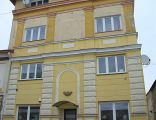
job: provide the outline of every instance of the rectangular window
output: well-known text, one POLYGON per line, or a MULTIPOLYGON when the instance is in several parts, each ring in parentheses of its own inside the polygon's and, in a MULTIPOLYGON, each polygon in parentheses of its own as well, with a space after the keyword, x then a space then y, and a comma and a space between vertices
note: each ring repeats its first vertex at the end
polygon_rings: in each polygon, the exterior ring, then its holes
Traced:
POLYGON ((101 120, 129 120, 128 105, 128 103, 126 102, 105 102, 107 103, 102 103, 100 104, 101 120))
POLYGON ((107 32, 121 30, 122 29, 121 20, 121 16, 120 15, 116 15, 114 16, 100 17, 98 17, 95 19, 96 23, 96 31, 97 33, 102 32, 107 32))
POLYGON ((119 73, 124 73, 125 71, 125 57, 123 56, 111 56, 107 57, 102 57, 98 58, 97 62, 98 60, 98 73, 100 74, 104 74, 119 73))
POLYGON ((21 78, 22 80, 33 79, 41 79, 42 77, 42 64, 38 63, 36 64, 23 64, 22 67, 21 74, 21 78))
POLYGON ((45 26, 37 26, 39 27, 27 28, 25 30, 25 37, 24 41, 28 41, 41 40, 45 39, 45 32, 46 34, 45 30, 45 26))
POLYGON ((37 6, 45 4, 49 3, 48 2, 48 0, 29 0, 31 1, 30 5, 33 6, 37 6))
POLYGON ((39 115, 40 107, 36 106, 30 107, 32 106, 26 106, 22 107, 18 107, 18 109, 17 120, 39 120, 39 115))

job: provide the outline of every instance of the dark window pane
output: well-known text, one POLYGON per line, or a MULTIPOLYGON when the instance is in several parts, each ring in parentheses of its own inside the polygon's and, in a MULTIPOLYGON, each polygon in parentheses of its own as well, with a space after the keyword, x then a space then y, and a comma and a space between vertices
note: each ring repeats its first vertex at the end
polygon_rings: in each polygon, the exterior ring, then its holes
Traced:
POLYGON ((32 40, 38 40, 38 27, 34 27, 36 28, 33 28, 33 35, 32 40))
POLYGON ((121 29, 120 20, 120 16, 113 16, 114 24, 114 30, 120 30, 121 29))
POLYGON ((36 2, 31 2, 31 6, 36 6, 36 2))
POLYGON ((39 39, 42 40, 40 39, 45 39, 45 26, 41 26, 40 29, 40 35, 39 39))
POLYGON ((117 103, 115 104, 116 112, 116 119, 119 120, 129 120, 128 111, 128 104, 126 103, 117 103))
POLYGON ((128 108, 128 103, 115 103, 116 110, 127 110, 128 108))
POLYGON ((42 78, 42 64, 37 64, 37 67, 36 78, 42 78))
POLYGON ((101 105, 101 120, 113 120, 113 108, 112 103, 105 103, 101 105))
POLYGON ((115 57, 114 56, 112 57, 108 57, 109 72, 111 73, 116 72, 115 61, 115 57))
POLYGON ((104 62, 106 62, 105 59, 106 58, 100 58, 98 59, 99 61, 99 73, 106 73, 106 63, 104 62))
POLYGON ((112 31, 112 28, 111 17, 105 17, 105 30, 108 31, 112 31))
POLYGON ((44 4, 47 4, 48 2, 48 0, 44 0, 44 4))
POLYGON ((25 41, 30 41, 31 39, 31 29, 27 28, 29 29, 26 29, 26 33, 24 34, 26 34, 25 41))
POLYGON ((30 120, 39 120, 39 112, 40 108, 38 107, 31 107, 30 110, 30 120))
POLYGON ((124 56, 117 56, 117 60, 118 72, 125 72, 125 67, 124 56))
POLYGON ((22 72, 21 79, 27 79, 27 73, 28 65, 22 65, 22 72))
POLYGON ((68 109, 64 111, 64 114, 65 120, 76 120, 76 110, 75 109, 71 110, 68 110, 68 109))
POLYGON ((18 112, 18 120, 27 120, 27 113, 28 107, 19 107, 18 112))
POLYGON ((97 27, 96 25, 97 29, 97 32, 103 32, 103 19, 101 18, 96 18, 96 23, 97 27))
POLYGON ((29 78, 34 78, 35 74, 35 64, 30 64, 29 74, 29 78))
POLYGON ((42 5, 43 4, 42 1, 38 1, 37 3, 38 5, 42 5))

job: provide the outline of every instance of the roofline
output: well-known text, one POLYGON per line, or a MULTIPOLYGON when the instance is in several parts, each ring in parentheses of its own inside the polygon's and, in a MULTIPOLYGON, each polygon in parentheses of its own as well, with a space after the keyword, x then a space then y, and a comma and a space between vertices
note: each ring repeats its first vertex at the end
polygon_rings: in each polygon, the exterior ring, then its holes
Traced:
POLYGON ((149 92, 153 90, 154 86, 156 86, 156 80, 155 80, 150 89, 147 93, 148 96, 149 92))
POLYGON ((4 54, 13 53, 15 51, 12 49, 8 49, 6 50, 0 50, 0 54, 4 54))
POLYGON ((15 1, 17 0, 10 0, 13 5, 15 5, 15 1))

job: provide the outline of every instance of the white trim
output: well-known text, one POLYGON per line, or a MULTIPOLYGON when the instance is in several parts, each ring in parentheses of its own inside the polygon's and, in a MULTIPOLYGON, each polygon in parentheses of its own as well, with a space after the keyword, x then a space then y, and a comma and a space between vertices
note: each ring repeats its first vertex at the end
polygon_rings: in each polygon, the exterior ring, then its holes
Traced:
POLYGON ((38 27, 38 33, 37 40, 41 40, 40 39, 41 27, 38 27))
POLYGON ((101 120, 101 104, 106 103, 111 103, 113 108, 113 120, 117 120, 116 117, 116 111, 115 104, 118 103, 127 103, 128 110, 127 108, 129 120, 131 120, 130 117, 130 106, 128 101, 115 101, 113 102, 100 102, 99 105, 99 120, 101 120))
POLYGON ((27 113, 27 120, 29 120, 30 116, 30 106, 28 106, 27 113))
POLYGON ((36 78, 37 70, 37 68, 38 64, 35 64, 35 69, 34 78, 36 78))
POLYGON ((114 25, 114 21, 113 17, 115 16, 111 16, 111 31, 115 31, 114 25))
POLYGON ((97 69, 98 68, 97 72, 98 70, 97 74, 112 74, 121 73, 125 73, 126 72, 126 68, 125 64, 126 66, 125 56, 123 55, 116 55, 112 56, 108 56, 100 57, 97 58, 99 62, 99 58, 104 58, 105 60, 105 64, 106 68, 104 69, 106 69, 106 73, 99 73, 99 63, 98 65, 97 69), (125 71, 122 72, 118 71, 117 57, 119 56, 123 56, 124 58, 124 65, 125 71), (115 59, 115 72, 109 72, 109 63, 108 58, 110 57, 114 57, 115 59))
POLYGON ((41 33, 40 30, 41 32, 41 27, 45 26, 43 27, 45 28, 44 31, 45 31, 44 34, 44 39, 47 38, 45 37, 47 32, 46 29, 46 25, 40 25, 42 26, 38 26, 27 28, 25 28, 24 36, 24 40, 22 41, 26 42, 40 40, 44 40, 42 39, 40 39, 40 35, 41 33), (26 40, 27 33, 27 29, 30 29, 31 31, 30 36, 30 40, 26 40), (37 39, 33 39, 34 29, 37 28, 37 39))
POLYGON ((120 30, 124 29, 123 28, 122 16, 120 14, 119 18, 120 22, 120 30))
POLYGON ((116 120, 116 112, 115 103, 114 102, 112 103, 113 109, 113 120, 116 120))
POLYGON ((16 120, 18 120, 18 116, 19 106, 17 106, 16 115, 16 120))
MULTIPOLYGON (((33 107, 39 107, 39 110, 40 110, 40 106, 32 105, 33 106, 29 105, 22 105, 20 106, 21 105, 17 106, 16 113, 16 120, 18 120, 18 117, 19 107, 27 107, 27 120, 30 120, 30 111, 31 113, 30 108, 33 107)), ((39 115, 40 115, 40 111, 39 111, 39 115)))
MULTIPOLYGON (((42 64, 43 63, 34 63, 30 64, 22 64, 21 67, 20 76, 20 80, 39 80, 43 78, 43 71, 42 73, 42 77, 41 78, 37 78, 36 76, 37 72, 37 65, 40 64, 41 64, 42 67, 42 64), (35 66, 34 77, 33 78, 29 78, 29 73, 30 75, 29 71, 30 73, 30 65, 31 65, 34 64, 35 66), (24 79, 22 79, 22 73, 23 65, 27 65, 27 69, 26 78, 24 79)), ((42 68, 42 69, 43 69, 44 68, 42 68)))
POLYGON ((29 78, 30 66, 30 64, 27 64, 28 68, 27 66, 27 75, 26 79, 30 79, 29 78))
POLYGON ((94 23, 95 33, 97 33, 97 19, 94 19, 94 23))
POLYGON ((105 19, 103 18, 102 22, 103 20, 103 32, 106 32, 105 23, 105 19))
MULTIPOLYGON (((107 32, 116 31, 114 27, 114 21, 113 17, 115 16, 119 16, 120 27, 119 30, 122 30, 122 25, 123 27, 121 19, 121 15, 112 15, 110 16, 106 16, 100 17, 102 20, 103 31, 101 32, 107 32), (110 31, 106 31, 106 27, 105 20, 106 17, 110 17, 111 23, 111 30, 110 31)), ((100 33, 97 31, 97 22, 96 18, 98 18, 97 16, 95 19, 95 26, 96 24, 95 29, 96 33, 100 33)))
POLYGON ((106 57, 105 60, 106 72, 105 74, 109 73, 109 66, 108 57, 106 57))
POLYGON ((56 90, 55 103, 58 102, 59 102, 59 89, 60 85, 59 84, 61 79, 60 79, 63 73, 67 72, 68 71, 72 72, 76 75, 77 79, 77 105, 79 105, 78 110, 79 113, 80 111, 80 77, 79 73, 75 70, 71 68, 67 68, 65 69, 58 74, 56 80, 56 90))

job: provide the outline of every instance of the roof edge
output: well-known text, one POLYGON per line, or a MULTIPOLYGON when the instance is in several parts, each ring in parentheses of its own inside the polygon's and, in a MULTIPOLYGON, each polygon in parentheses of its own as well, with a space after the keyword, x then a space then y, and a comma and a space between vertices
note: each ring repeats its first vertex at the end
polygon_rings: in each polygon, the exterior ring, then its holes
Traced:
POLYGON ((10 0, 10 2, 14 5, 15 5, 15 1, 17 0, 10 0))

